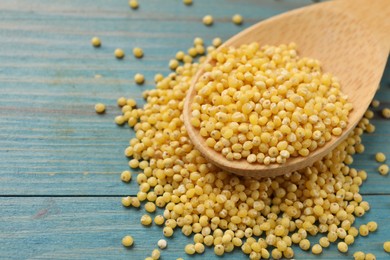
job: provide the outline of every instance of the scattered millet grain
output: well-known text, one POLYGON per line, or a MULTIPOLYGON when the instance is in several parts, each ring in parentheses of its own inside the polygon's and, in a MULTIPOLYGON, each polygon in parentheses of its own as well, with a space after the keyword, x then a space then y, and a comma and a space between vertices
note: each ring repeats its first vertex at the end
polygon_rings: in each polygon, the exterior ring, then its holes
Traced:
POLYGON ((221 38, 217 37, 212 40, 212 45, 215 47, 219 47, 222 43, 222 42, 221 38))
POLYGON ((98 37, 94 37, 91 39, 91 43, 93 47, 100 47, 101 45, 101 41, 98 37))
POLYGON ((135 197, 136 198, 131 198, 131 206, 137 208, 139 208, 141 204, 139 199, 135 197))
POLYGON ((351 245, 353 244, 355 240, 353 236, 351 235, 347 235, 346 237, 345 235, 344 241, 347 245, 351 245))
POLYGON ((171 70, 175 70, 179 65, 179 64, 178 60, 174 59, 171 59, 169 62, 169 67, 171 70))
POLYGON ((131 108, 136 107, 136 101, 134 99, 130 98, 131 99, 127 99, 126 104, 127 102, 127 105, 131 107, 131 108))
POLYGON ((385 252, 386 252, 390 253, 390 241, 386 241, 385 243, 384 241, 383 247, 385 252))
POLYGON ((204 42, 202 38, 200 37, 195 37, 193 42, 194 46, 199 45, 204 45, 204 42))
POLYGON ((145 226, 148 226, 152 224, 152 219, 148 214, 147 216, 146 214, 142 216, 140 220, 141 224, 145 226))
POLYGON ((222 244, 219 244, 215 245, 214 249, 214 253, 218 256, 222 256, 224 254, 225 250, 224 246, 222 244))
POLYGON ((115 123, 118 125, 123 125, 125 122, 126 121, 124 116, 116 116, 115 119, 115 123))
POLYGON ((127 207, 131 206, 132 202, 132 198, 129 196, 125 196, 127 197, 123 197, 121 200, 122 205, 126 207, 127 207))
POLYGON ((371 221, 367 223, 367 226, 369 230, 369 232, 373 232, 377 230, 378 226, 378 225, 375 221, 371 221))
POLYGON ((361 144, 359 144, 355 146, 355 152, 358 153, 363 153, 365 149, 365 147, 361 144))
POLYGON ((183 0, 183 3, 186 5, 192 5, 193 1, 191 0, 183 0))
POLYGON ((205 251, 205 248, 203 244, 198 242, 197 244, 196 242, 194 246, 196 253, 201 254, 205 251))
POLYGON ((196 57, 198 53, 197 54, 196 48, 192 47, 190 48, 189 48, 187 52, 191 57, 195 58, 196 57))
POLYGON ((299 243, 299 247, 303 250, 307 250, 310 249, 310 241, 307 239, 302 239, 299 243))
POLYGON ((133 55, 137 58, 142 58, 144 54, 142 49, 138 47, 135 47, 133 50, 133 55))
POLYGON ((375 108, 378 108, 380 105, 380 101, 378 100, 374 100, 371 102, 371 106, 375 108))
POLYGON ((144 80, 144 75, 143 75, 139 73, 137 73, 136 75, 135 73, 134 79, 135 83, 139 85, 143 84, 145 79, 144 80))
MULTIPOLYGON (((276 248, 274 248, 273 250, 272 248, 271 255, 273 259, 278 259, 282 258, 282 252, 276 248)), ((256 254, 256 258, 258 254, 255 251, 252 251, 251 254, 254 253, 256 253, 255 256, 256 254)))
POLYGON ((129 0, 129 4, 130 8, 135 9, 136 9, 140 6, 139 5, 137 0, 129 0))
MULTIPOLYGON (((121 97, 117 99, 117 105, 120 107, 125 107, 123 106, 127 105, 127 101, 125 97, 121 97)), ((123 110, 122 111, 123 113, 123 110)))
POLYGON ((185 53, 182 51, 178 51, 175 56, 175 57, 178 61, 182 61, 184 59, 185 53))
POLYGON ((162 80, 164 77, 162 74, 158 73, 159 74, 155 74, 154 79, 155 83, 156 83, 162 80))
POLYGON ((376 161, 379 162, 384 162, 386 161, 386 157, 384 153, 380 152, 378 152, 375 156, 376 161))
POLYGON ((348 231, 348 235, 352 235, 353 237, 357 237, 359 234, 359 230, 355 227, 350 227, 350 229, 348 231))
POLYGON ((161 249, 165 249, 167 246, 167 241, 164 239, 160 239, 157 243, 158 247, 161 249))
POLYGON ((184 55, 183 60, 183 61, 185 64, 188 63, 192 63, 193 59, 190 55, 184 55))
POLYGON ((132 236, 128 235, 124 237, 123 237, 122 241, 122 245, 126 247, 129 247, 133 245, 134 241, 132 236))
POLYGON ((237 25, 241 25, 243 22, 243 17, 239 14, 235 14, 234 16, 233 14, 232 21, 233 23, 237 25))
POLYGON ((167 226, 165 228, 164 226, 163 232, 164 236, 169 237, 171 237, 173 234, 173 229, 171 227, 167 226))
POLYGON ((321 245, 317 244, 313 245, 312 249, 312 253, 316 255, 320 254, 322 253, 322 249, 321 245))
MULTIPOLYGON (((156 205, 152 202, 150 201, 146 203, 145 206, 145 210, 150 213, 152 213, 156 211, 156 205)), ((150 194, 149 192, 148 194, 150 194)))
POLYGON ((368 109, 365 113, 364 116, 364 117, 368 119, 372 119, 374 116, 374 112, 373 111, 368 109))
POLYGON ((359 234, 362 236, 367 236, 369 234, 369 230, 367 226, 368 225, 364 225, 364 224, 360 226, 359 229, 359 234))
POLYGON ((352 104, 347 102, 347 96, 342 93, 337 79, 329 74, 322 74, 318 60, 298 57, 295 44, 275 46, 267 46, 261 47, 256 42, 236 48, 230 47, 221 48, 211 54, 212 60, 216 65, 206 64, 204 68, 205 72, 195 85, 196 95, 191 106, 192 115, 191 123, 204 138, 206 145, 220 153, 229 160, 237 160, 244 159, 251 163, 258 163, 267 165, 271 163, 284 163, 288 158, 301 156, 305 157, 331 139, 332 135, 339 136, 347 125, 349 112, 352 108, 352 104))
POLYGON ((365 127, 367 128, 365 129, 367 133, 373 133, 375 130, 375 126, 371 124, 369 124, 365 127))
POLYGON ((152 252, 151 258, 154 260, 156 260, 160 259, 160 255, 161 255, 160 251, 158 249, 154 249, 152 252))
POLYGON ((195 48, 197 55, 203 55, 205 52, 205 47, 202 45, 199 44, 195 46, 195 48))
POLYGON ((354 260, 365 260, 365 253, 361 251, 358 251, 353 254, 354 260))
POLYGON ((131 179, 132 175, 130 171, 124 171, 122 172, 120 177, 123 182, 129 182, 131 179))
POLYGON ((376 256, 375 255, 371 253, 367 253, 365 256, 365 260, 376 260, 376 256))
POLYGON ((95 106, 95 109, 96 113, 101 114, 105 112, 106 107, 105 105, 101 103, 97 103, 95 106))
POLYGON ((217 47, 212 46, 208 46, 206 49, 208 54, 212 53, 216 48, 217 47))
POLYGON ((117 48, 114 52, 114 54, 117 59, 121 59, 124 58, 125 54, 123 50, 119 48, 117 48))
POLYGON ((324 248, 325 248, 329 247, 330 243, 327 237, 322 237, 321 239, 320 237, 319 244, 320 246, 324 248))
POLYGON ((378 172, 382 175, 387 175, 389 172, 389 166, 387 164, 383 164, 378 167, 378 172))
POLYGON ((382 111, 382 116, 387 119, 389 119, 390 117, 390 109, 388 108, 384 108, 382 111))
POLYGON ((195 246, 192 244, 188 244, 186 245, 184 250, 186 254, 191 255, 195 254, 196 253, 195 246))
POLYGON ((161 215, 156 215, 154 219, 155 224, 158 225, 163 225, 165 221, 164 217, 161 215))
POLYGON ((205 16, 204 16, 202 20, 204 25, 209 26, 211 26, 213 23, 213 17, 211 15, 207 15, 205 16))
POLYGON ((344 242, 339 242, 337 245, 338 250, 343 253, 346 253, 348 250, 348 245, 344 242))

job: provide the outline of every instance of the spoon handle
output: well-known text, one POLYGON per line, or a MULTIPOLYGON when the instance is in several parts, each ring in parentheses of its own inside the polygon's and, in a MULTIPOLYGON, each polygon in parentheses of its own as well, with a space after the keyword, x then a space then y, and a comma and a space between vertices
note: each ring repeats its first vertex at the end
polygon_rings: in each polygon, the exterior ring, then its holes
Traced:
POLYGON ((390 0, 344 0, 342 1, 334 1, 334 7, 339 9, 340 8, 344 9, 344 12, 349 15, 352 16, 364 26, 368 28, 375 35, 378 40, 389 53, 390 49, 390 0))

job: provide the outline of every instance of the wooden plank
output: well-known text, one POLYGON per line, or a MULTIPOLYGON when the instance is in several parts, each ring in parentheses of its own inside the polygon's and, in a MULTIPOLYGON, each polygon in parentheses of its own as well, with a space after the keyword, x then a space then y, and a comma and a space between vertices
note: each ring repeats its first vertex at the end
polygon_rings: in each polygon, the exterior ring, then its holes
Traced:
MULTIPOLYGON (((148 228, 142 227, 139 221, 140 216, 144 214, 144 210, 127 209, 119 207, 119 198, 85 198, 79 197, 71 198, 45 197, 47 198, 30 197, 28 198, 0 198, 0 242, 1 246, 0 259, 144 259, 156 247, 156 242, 163 237, 161 227, 154 225, 148 228), (134 237, 135 245, 129 250, 121 246, 121 238, 129 233, 134 237)), ((353 252, 360 250, 367 252, 375 252, 377 259, 388 259, 389 255, 382 250, 383 241, 390 240, 390 227, 387 217, 390 213, 390 196, 368 196, 364 198, 371 203, 372 209, 362 218, 357 220, 358 224, 365 223, 371 220, 377 221, 379 225, 378 231, 366 237, 358 237, 355 244, 351 246, 348 254, 340 254, 334 245, 324 251, 322 255, 316 256, 295 247, 295 259, 351 259, 353 252)), ((166 260, 181 257, 188 259, 183 250, 185 245, 193 239, 182 235, 181 231, 177 230, 173 237, 168 240, 168 248, 162 251, 162 259, 166 260)), ((196 255, 191 259, 218 259, 209 247, 203 255, 196 255)), ((243 253, 237 249, 232 253, 224 255, 223 259, 238 259, 245 258, 243 253)), ((318 241, 318 237, 311 239, 314 244, 318 241)))

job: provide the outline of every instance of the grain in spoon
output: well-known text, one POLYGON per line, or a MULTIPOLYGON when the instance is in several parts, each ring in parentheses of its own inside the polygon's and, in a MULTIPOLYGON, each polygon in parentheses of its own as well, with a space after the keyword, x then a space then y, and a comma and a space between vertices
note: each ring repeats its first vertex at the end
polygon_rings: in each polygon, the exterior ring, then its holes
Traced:
POLYGON ((349 102, 353 102, 354 110, 350 113, 348 124, 340 137, 334 137, 322 147, 310 153, 308 157, 289 158, 286 163, 281 165, 277 164, 266 165, 249 163, 245 160, 229 161, 219 153, 205 145, 205 140, 199 134, 199 130, 194 128, 190 122, 192 101, 196 93, 194 86, 197 81, 203 74, 203 69, 199 70, 187 95, 184 106, 184 122, 190 138, 195 146, 208 160, 224 170, 241 175, 256 177, 264 177, 280 175, 309 166, 321 158, 343 141, 360 120, 372 100, 383 73, 390 49, 390 6, 386 0, 341 0, 317 4, 285 13, 256 24, 228 40, 223 46, 238 46, 256 41, 262 45, 266 44, 277 45, 292 42, 297 43, 301 54, 321 61, 323 70, 337 76, 340 80, 343 92, 349 96, 349 102))

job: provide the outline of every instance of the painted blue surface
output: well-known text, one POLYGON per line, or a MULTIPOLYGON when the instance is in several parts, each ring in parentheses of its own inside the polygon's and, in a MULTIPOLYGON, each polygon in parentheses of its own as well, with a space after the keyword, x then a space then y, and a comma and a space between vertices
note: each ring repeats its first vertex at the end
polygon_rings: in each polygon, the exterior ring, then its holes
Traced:
MULTIPOLYGON (((0 5, 0 259, 144 259, 155 246, 156 241, 162 237, 161 229, 153 226, 146 231, 138 222, 143 210, 125 210, 120 205, 120 196, 135 194, 138 188, 135 182, 125 184, 119 181, 119 173, 128 168, 123 152, 134 133, 129 129, 116 126, 112 119, 119 113, 115 100, 121 96, 132 97, 142 104, 142 90, 154 88, 153 77, 156 73, 169 74, 168 63, 178 50, 186 50, 191 46, 194 37, 200 36, 209 44, 214 37, 225 39, 256 22, 278 13, 309 4, 310 0, 245 0, 241 1, 197 0, 189 7, 182 4, 180 0, 140 0, 140 8, 136 12, 129 9, 126 1, 102 0, 34 0, 1 0, 0 5), (132 250, 126 250, 120 244, 121 237, 129 233, 135 236, 136 244, 132 250), (97 101, 107 104, 107 113, 98 117, 92 109, 97 101), (241 13, 246 21, 242 26, 233 25, 229 20, 234 13, 241 13), (137 61, 131 54, 132 47, 143 47, 146 56, 137 61), (207 14, 212 14, 216 23, 211 27, 204 26, 200 20, 207 14), (123 48, 127 54, 124 60, 118 61, 113 56, 114 48, 123 48), (146 76, 145 85, 134 85, 133 75, 139 72, 146 76), (98 35, 102 41, 102 47, 98 49, 91 48, 90 38, 98 35)), ((390 121, 382 118, 379 112, 382 108, 390 106, 390 68, 385 71, 382 87, 376 96, 381 105, 372 121, 376 126, 375 133, 362 136, 367 152, 355 156, 354 167, 367 170, 369 177, 361 189, 373 209, 357 223, 374 220, 380 224, 379 231, 366 238, 359 237, 346 258, 351 258, 351 253, 359 249, 375 253, 378 259, 390 258, 381 248, 381 243, 389 239, 390 227, 386 218, 390 214, 389 177, 380 176, 375 169, 379 166, 372 157, 380 150, 390 158, 390 121)), ((184 245, 191 241, 178 231, 162 255, 162 259, 190 258, 183 254, 184 245)), ((296 259, 338 259, 344 257, 333 247, 317 257, 296 249, 296 259)), ((245 258, 237 249, 233 254, 225 255, 226 259, 245 258)), ((209 250, 202 256, 190 257, 197 259, 217 257, 209 250)))

